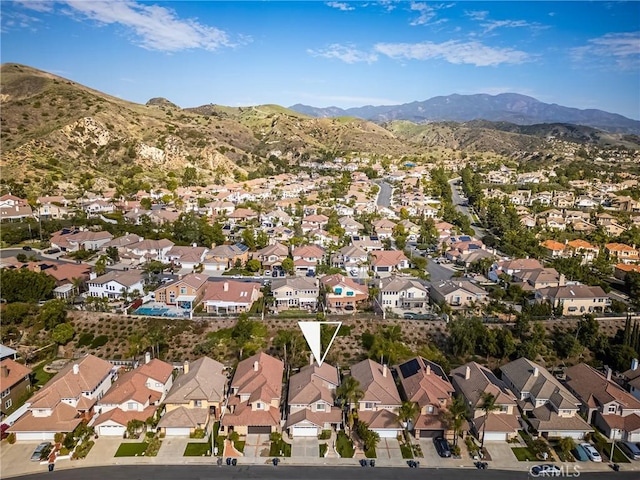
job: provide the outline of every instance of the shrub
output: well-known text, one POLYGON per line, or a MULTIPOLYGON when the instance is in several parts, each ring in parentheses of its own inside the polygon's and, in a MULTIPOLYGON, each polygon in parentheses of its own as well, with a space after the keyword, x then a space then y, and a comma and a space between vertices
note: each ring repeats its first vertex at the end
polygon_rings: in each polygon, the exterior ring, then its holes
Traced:
POLYGON ((54 436, 54 442, 57 443, 61 443, 63 440, 65 436, 65 434, 61 432, 57 432, 54 436))
POLYGON ((109 339, 107 335, 100 335, 97 337, 95 337, 91 343, 90 348, 95 349, 103 346, 107 343, 109 339))
POLYGON ((87 440, 78 446, 72 456, 72 458, 76 459, 80 459, 85 458, 95 443, 93 440, 87 440))
POLYGON ((203 429, 199 428, 196 428, 193 433, 190 434, 190 438, 201 439, 205 437, 205 433, 203 429))
POLYGON ((7 440, 9 444, 15 444, 16 440, 16 434, 13 432, 8 435, 7 440))

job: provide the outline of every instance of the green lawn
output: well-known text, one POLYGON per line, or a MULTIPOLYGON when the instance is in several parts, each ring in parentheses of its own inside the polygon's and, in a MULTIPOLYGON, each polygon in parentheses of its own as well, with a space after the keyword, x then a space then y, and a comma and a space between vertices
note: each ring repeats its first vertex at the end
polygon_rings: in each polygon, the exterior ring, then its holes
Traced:
POLYGON ((529 448, 525 447, 513 447, 512 450, 514 454, 519 461, 536 461, 538 460, 533 452, 529 448))
POLYGON ((234 446, 236 450, 243 453, 244 451, 245 444, 246 442, 241 440, 237 440, 239 441, 234 442, 234 446))
POLYGON ((140 456, 145 453, 148 446, 149 445, 145 442, 141 443, 122 443, 115 454, 115 457, 125 457, 140 456))
POLYGON ((405 459, 410 459, 414 458, 411 446, 406 444, 400 444, 400 449, 402 453, 402 458, 405 459))
POLYGON ((42 386, 48 382, 55 374, 51 373, 44 372, 44 366, 50 362, 48 360, 41 363, 34 367, 32 373, 35 383, 32 388, 42 386))
POLYGON ((344 432, 345 431, 340 431, 337 436, 336 445, 336 449, 339 455, 343 458, 352 458, 354 454, 355 450, 352 442, 344 432))
POLYGON ((281 440, 277 441, 271 441, 269 456, 273 456, 275 457, 279 456, 290 457, 291 455, 291 445, 281 440), (282 455, 279 453, 282 452, 282 455))
POLYGON ((211 444, 207 442, 208 443, 188 443, 184 452, 183 456, 194 457, 207 456, 211 456, 211 444))
POLYGON ((319 457, 323 459, 328 449, 328 445, 326 444, 320 444, 319 447, 319 457))

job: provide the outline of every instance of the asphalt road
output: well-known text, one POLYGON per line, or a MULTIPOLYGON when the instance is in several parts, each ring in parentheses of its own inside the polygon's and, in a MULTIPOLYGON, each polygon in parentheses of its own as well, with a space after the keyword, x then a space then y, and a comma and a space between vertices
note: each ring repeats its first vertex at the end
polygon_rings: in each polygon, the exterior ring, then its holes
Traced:
MULTIPOLYGON (((288 479, 321 480, 386 480, 409 479, 459 480, 478 479, 505 480, 531 480, 537 477, 522 472, 491 470, 459 469, 409 469, 370 467, 324 467, 311 468, 307 466, 247 466, 227 467, 194 465, 170 466, 157 465, 119 466, 67 469, 22 476, 19 479, 38 479, 42 478, 72 480, 102 479, 117 480, 194 480, 217 479, 253 479, 276 480, 288 479)), ((580 472, 579 478, 594 479, 638 479, 638 472, 624 472, 584 473, 580 472)))
POLYGON ((380 188, 377 200, 377 205, 387 207, 391 206, 391 199, 393 188, 390 184, 382 180, 376 182, 380 188))
POLYGON ((462 198, 458 190, 455 185, 460 179, 460 177, 449 180, 449 182, 452 192, 452 200, 455 207, 458 211, 465 215, 469 217, 472 223, 472 229, 474 230, 476 238, 481 239, 486 235, 486 230, 477 226, 473 225, 474 221, 474 218, 470 208, 466 204, 467 200, 462 198))

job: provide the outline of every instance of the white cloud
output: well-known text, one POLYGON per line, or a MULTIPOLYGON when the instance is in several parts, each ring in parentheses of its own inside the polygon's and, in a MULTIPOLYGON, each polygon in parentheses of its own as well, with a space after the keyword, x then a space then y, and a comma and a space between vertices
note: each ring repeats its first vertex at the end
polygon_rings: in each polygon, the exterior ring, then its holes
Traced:
POLYGON ((489 13, 488 11, 467 11, 466 10, 465 15, 475 21, 481 21, 486 19, 489 13))
POLYGON ((532 27, 535 25, 523 20, 491 20, 481 24, 481 26, 485 29, 485 33, 490 32, 498 28, 515 28, 532 27))
POLYGON ((330 7, 338 9, 342 11, 348 11, 355 10, 355 8, 353 5, 343 2, 329 2, 325 4, 330 7))
POLYGON ((332 59, 337 59, 349 64, 359 63, 361 62, 372 63, 377 61, 378 56, 374 53, 367 52, 357 49, 351 45, 332 44, 325 49, 317 50, 308 49, 306 52, 314 56, 332 59))
POLYGON ((379 43, 375 45, 374 50, 379 53, 395 59, 420 60, 443 59, 452 64, 469 64, 477 66, 494 66, 502 64, 519 64, 528 60, 529 56, 526 52, 505 48, 496 48, 487 46, 479 42, 463 42, 452 40, 443 43, 423 42, 414 44, 404 43, 379 43))
POLYGON ((22 6, 36 11, 43 12, 48 12, 52 11, 55 3, 53 0, 16 0, 15 4, 16 3, 22 6))
POLYGON ((608 63, 609 60, 613 60, 621 69, 629 69, 640 68, 640 31, 636 32, 632 32, 610 33, 600 37, 589 39, 586 45, 574 48, 571 52, 575 61, 594 61, 598 63, 608 63))
MULTIPOLYGON (((188 49, 196 49, 215 50, 222 47, 229 47, 234 46, 227 33, 217 28, 203 24, 194 19, 180 19, 174 10, 163 6, 147 3, 140 3, 132 0, 114 1, 101 1, 66 0, 58 2, 24 1, 22 6, 39 11, 50 11, 53 5, 58 3, 64 5, 62 12, 80 21, 91 20, 103 25, 118 25, 124 27, 133 33, 135 43, 145 49, 169 52, 175 52, 188 49)), ((243 43, 249 40, 243 39, 243 43)))
POLYGON ((410 10, 419 12, 419 16, 414 20, 410 22, 410 26, 431 25, 442 23, 448 21, 445 19, 434 20, 437 15, 437 11, 451 7, 455 4, 430 4, 419 2, 412 2, 410 5, 410 10))

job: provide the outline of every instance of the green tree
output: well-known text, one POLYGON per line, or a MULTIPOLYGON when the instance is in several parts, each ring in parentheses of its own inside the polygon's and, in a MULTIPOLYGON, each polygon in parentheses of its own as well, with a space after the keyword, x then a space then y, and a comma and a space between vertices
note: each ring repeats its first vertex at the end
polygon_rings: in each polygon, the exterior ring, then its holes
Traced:
POLYGON ((290 275, 293 275, 294 271, 294 263, 292 259, 288 257, 282 261, 282 267, 285 272, 290 275))
POLYGON ((75 336, 75 331, 71 323, 65 322, 57 325, 52 329, 51 337, 53 341, 60 345, 65 345, 75 336))
POLYGON ((58 299, 46 302, 40 309, 38 316, 38 321, 42 322, 46 330, 52 330, 58 325, 67 322, 67 316, 66 305, 64 301, 58 299))
POLYGON ((453 444, 457 447, 458 438, 462 432, 462 428, 465 422, 468 411, 467 410, 467 406, 464 397, 457 394, 453 396, 452 400, 449 404, 447 410, 444 412, 445 420, 454 433, 454 439, 453 444))
POLYGON ((259 260, 255 259, 251 259, 247 261, 246 265, 246 269, 250 272, 254 273, 259 271, 261 268, 261 264, 259 260))
POLYGON ((223 230, 223 226, 220 222, 216 221, 212 226, 212 245, 218 246, 223 244, 226 240, 223 230))
POLYGON ((246 227, 242 232, 242 239, 244 244, 248 247, 250 251, 255 251, 256 247, 256 241, 254 229, 250 227, 246 227))
POLYGON ((482 436, 480 450, 483 451, 485 437, 486 425, 488 421, 488 417, 490 413, 500 408, 496 403, 496 396, 489 392, 483 392, 481 395, 481 399, 480 408, 484 413, 484 418, 482 436))
POLYGON ((343 406, 345 406, 347 410, 347 423, 349 430, 349 435, 351 435, 355 418, 355 414, 357 410, 357 403, 365 396, 358 380, 353 377, 349 376, 344 378, 342 382, 336 390, 336 397, 341 400, 343 406))
POLYGON ((573 438, 569 437, 564 437, 559 440, 559 444, 561 451, 566 455, 564 456, 569 456, 572 451, 576 448, 576 444, 573 438))
POLYGON ((0 288, 2 293, 2 297, 7 303, 20 302, 37 302, 51 298, 53 290, 55 287, 55 278, 43 272, 33 272, 27 269, 3 269, 0 278, 0 288))
POLYGON ((182 178, 182 185, 186 187, 193 186, 197 184, 198 177, 196 168, 189 166, 185 168, 182 178))
POLYGON ((403 401, 398 411, 397 417, 398 421, 403 428, 407 431, 413 430, 413 427, 418 416, 420 412, 420 410, 416 402, 409 401, 403 401))
POLYGON ((103 255, 99 257, 99 258, 96 262, 94 268, 94 272, 99 276, 106 274, 107 258, 105 255, 103 255))

